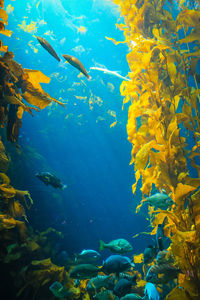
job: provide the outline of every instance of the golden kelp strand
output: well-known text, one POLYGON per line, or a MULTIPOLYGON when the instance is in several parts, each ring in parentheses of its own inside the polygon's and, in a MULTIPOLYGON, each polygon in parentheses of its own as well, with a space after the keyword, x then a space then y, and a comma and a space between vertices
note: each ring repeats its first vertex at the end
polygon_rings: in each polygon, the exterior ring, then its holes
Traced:
MULTIPOLYGON (((173 240, 170 250, 177 264, 185 273, 185 277, 182 281, 183 285, 186 279, 190 277, 190 285, 194 285, 200 294, 200 261, 198 251, 199 247, 200 197, 196 190, 200 184, 199 178, 192 178, 189 171, 188 162, 200 173, 200 166, 195 158, 199 156, 199 132, 200 128, 198 111, 199 105, 199 90, 195 70, 198 60, 199 36, 195 33, 199 32, 199 11, 184 6, 186 2, 182 0, 176 19, 172 19, 172 2, 162 1, 117 1, 113 1, 120 6, 125 24, 120 26, 120 30, 124 30, 125 39, 130 49, 127 59, 131 72, 129 76, 132 82, 123 82, 120 89, 121 93, 124 97, 124 103, 130 102, 127 127, 128 139, 132 144, 132 156, 131 163, 134 163, 136 181, 132 188, 134 194, 140 177, 142 181, 141 193, 149 195, 154 184, 157 189, 164 188, 171 196, 175 203, 170 211, 154 210, 155 218, 167 217, 167 221, 164 227, 165 234, 173 240), (195 86, 189 86, 188 81, 190 74, 194 79, 195 86), (195 146, 188 143, 191 136, 193 136, 195 146), (196 42, 197 49, 187 44, 196 42), (185 37, 180 36, 185 32, 185 37), (168 5, 169 10, 165 10, 168 5), (195 193, 195 198, 191 195, 195 193)), ((157 224, 153 222, 153 233, 155 234, 157 224)), ((187 288, 188 296, 191 289, 187 288)))

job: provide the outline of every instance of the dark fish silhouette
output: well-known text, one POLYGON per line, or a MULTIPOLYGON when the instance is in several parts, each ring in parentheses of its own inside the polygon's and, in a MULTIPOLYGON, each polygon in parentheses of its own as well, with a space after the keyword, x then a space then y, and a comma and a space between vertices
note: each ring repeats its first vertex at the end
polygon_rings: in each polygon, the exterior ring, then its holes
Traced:
POLYGON ((46 39, 37 36, 37 39, 44 49, 46 49, 53 57, 59 61, 60 61, 60 59, 57 54, 53 48, 46 39))
POLYGON ((72 268, 72 269, 69 274, 70 277, 76 279, 89 279, 93 277, 96 277, 99 271, 99 267, 95 266, 91 264, 81 264, 72 268))
POLYGON ((39 172, 41 173, 36 173, 36 177, 40 179, 44 184, 53 186, 55 188, 61 188, 59 189, 64 190, 67 186, 62 183, 62 181, 53 174, 52 174, 49 172, 39 172))
POLYGON ((145 264, 151 263, 156 256, 156 251, 158 250, 154 247, 150 245, 146 247, 143 254, 143 259, 145 264))
POLYGON ((166 216, 162 224, 158 224, 156 235, 156 246, 159 251, 165 250, 166 249, 170 246, 171 242, 170 238, 164 235, 164 227, 167 220, 167 218, 166 216))
POLYGON ((129 269, 133 266, 131 262, 130 258, 126 257, 127 256, 117 255, 111 255, 104 261, 103 266, 101 270, 102 271, 106 274, 116 273, 117 275, 117 277, 119 277, 119 273, 125 271, 129 269))
POLYGON ((62 55, 70 64, 76 68, 81 72, 90 80, 91 78, 87 72, 85 68, 81 62, 75 57, 70 55, 62 55))

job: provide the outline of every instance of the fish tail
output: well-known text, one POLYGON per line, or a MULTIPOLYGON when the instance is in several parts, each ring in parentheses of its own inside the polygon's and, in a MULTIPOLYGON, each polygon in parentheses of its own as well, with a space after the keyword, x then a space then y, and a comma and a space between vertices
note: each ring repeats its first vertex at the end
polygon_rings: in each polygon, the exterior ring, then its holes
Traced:
POLYGON ((104 243, 101 239, 100 242, 99 252, 100 250, 101 252, 104 248, 104 243))

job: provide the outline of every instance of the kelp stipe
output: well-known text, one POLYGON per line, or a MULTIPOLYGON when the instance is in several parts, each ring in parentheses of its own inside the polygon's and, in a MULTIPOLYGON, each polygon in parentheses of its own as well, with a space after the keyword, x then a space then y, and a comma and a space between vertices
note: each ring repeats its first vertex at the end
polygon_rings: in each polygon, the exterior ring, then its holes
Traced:
POLYGON ((200 297, 200 264, 199 251, 200 241, 199 237, 200 227, 200 194, 198 190, 200 183, 199 175, 196 179, 190 172, 191 166, 199 173, 200 167, 198 159, 200 143, 199 94, 198 79, 200 75, 195 72, 199 57, 199 39, 200 14, 198 2, 191 6, 188 1, 180 1, 178 10, 174 14, 173 1, 159 1, 113 0, 119 6, 124 17, 125 24, 119 24, 118 28, 124 31, 125 39, 130 49, 127 58, 131 72, 127 75, 131 78, 130 82, 124 81, 121 86, 121 93, 124 97, 124 103, 130 102, 127 127, 128 139, 132 144, 132 157, 131 164, 134 163, 136 181, 132 188, 135 193, 139 178, 143 179, 141 190, 143 195, 150 195, 153 184, 158 189, 164 189, 176 204, 169 210, 151 210, 155 217, 152 225, 155 227, 152 234, 156 233, 156 228, 166 216, 165 234, 171 238, 172 244, 169 250, 173 257, 177 266, 182 270, 183 274, 179 276, 180 289, 175 288, 166 299, 173 299, 177 297, 186 297, 183 299, 191 299, 191 297, 200 297), (192 76, 193 85, 188 83, 192 76), (192 136, 193 143, 188 143, 192 136))

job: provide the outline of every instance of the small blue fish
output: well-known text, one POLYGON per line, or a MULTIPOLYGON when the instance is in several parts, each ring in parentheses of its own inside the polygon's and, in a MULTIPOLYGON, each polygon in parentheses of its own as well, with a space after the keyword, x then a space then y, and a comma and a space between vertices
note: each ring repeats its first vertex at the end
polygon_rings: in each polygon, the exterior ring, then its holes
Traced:
POLYGON ((116 273, 119 277, 119 273, 130 269, 134 265, 128 257, 120 255, 112 255, 108 257, 103 264, 103 266, 101 270, 107 274, 116 273))
POLYGON ((152 300, 159 300, 160 298, 159 294, 154 284, 149 282, 145 285, 145 292, 144 290, 145 296, 143 299, 152 300))
POLYGON ((113 290, 113 292, 116 296, 121 297, 125 296, 128 293, 130 293, 132 285, 132 282, 124 278, 123 278, 119 280, 116 284, 113 290))
POLYGON ((79 253, 75 259, 75 261, 82 262, 89 262, 96 261, 101 258, 101 254, 100 254, 95 250, 89 249, 85 250, 85 249, 80 253, 79 253))
POLYGON ((147 202, 156 208, 164 209, 168 209, 170 206, 174 204, 173 200, 165 193, 158 193, 151 195, 152 196, 146 198, 144 201, 145 202, 147 202))
POLYGON ((60 298, 64 298, 72 294, 72 293, 66 290, 60 282, 56 281, 49 287, 49 289, 53 294, 55 297, 60 298))
POLYGON ((142 296, 141 298, 138 294, 134 294, 133 293, 129 294, 127 294, 123 297, 119 299, 121 300, 142 300, 142 296))
POLYGON ((100 251, 101 251, 105 248, 109 249, 111 252, 120 254, 124 254, 133 250, 132 246, 127 240, 123 239, 115 239, 117 240, 113 240, 106 244, 101 239, 100 242, 100 251))
POLYGON ((156 256, 156 248, 150 245, 146 247, 143 254, 143 259, 145 264, 150 263, 151 263, 156 256))
POLYGON ((64 190, 67 186, 64 184, 63 184, 61 180, 53 174, 49 172, 38 172, 40 173, 36 173, 35 176, 39 179, 45 184, 48 186, 49 185, 53 186, 54 188, 58 188, 62 190, 64 190))
POLYGON ((167 217, 166 217, 163 222, 162 224, 158 224, 156 235, 156 246, 159 251, 165 250, 166 249, 170 246, 171 242, 170 238, 164 235, 164 227, 167 220, 167 217))
POLYGON ((110 288, 112 278, 111 275, 107 276, 106 276, 99 275, 95 277, 90 279, 87 285, 86 290, 89 291, 97 292, 98 291, 102 288, 105 287, 103 288, 109 289, 109 286, 110 288))

